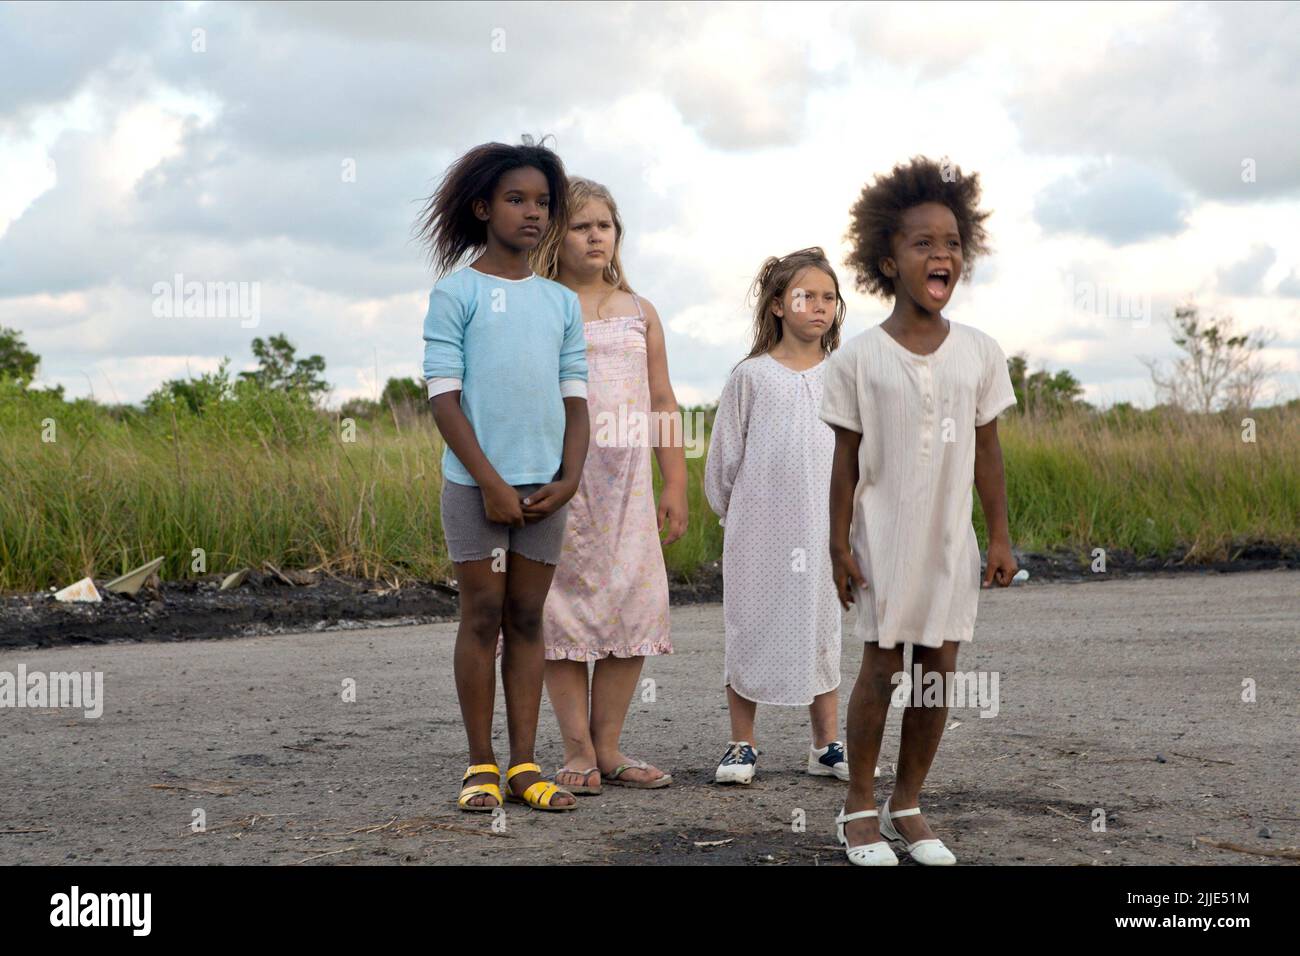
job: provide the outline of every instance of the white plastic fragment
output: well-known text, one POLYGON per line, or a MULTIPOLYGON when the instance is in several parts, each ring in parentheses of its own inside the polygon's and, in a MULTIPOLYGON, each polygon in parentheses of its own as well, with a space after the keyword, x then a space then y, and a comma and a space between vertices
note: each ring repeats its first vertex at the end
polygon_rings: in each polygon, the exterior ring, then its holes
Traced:
POLYGON ((159 557, 144 565, 140 566, 113 580, 104 585, 105 590, 128 595, 136 595, 154 573, 163 563, 165 557, 159 557))
POLYGON ((81 603, 101 603, 102 599, 91 578, 87 577, 68 586, 54 594, 54 599, 61 602, 70 603, 74 602, 81 603))
POLYGON ((220 588, 221 591, 233 590, 239 587, 243 584, 252 569, 246 567, 230 574, 223 579, 220 588))

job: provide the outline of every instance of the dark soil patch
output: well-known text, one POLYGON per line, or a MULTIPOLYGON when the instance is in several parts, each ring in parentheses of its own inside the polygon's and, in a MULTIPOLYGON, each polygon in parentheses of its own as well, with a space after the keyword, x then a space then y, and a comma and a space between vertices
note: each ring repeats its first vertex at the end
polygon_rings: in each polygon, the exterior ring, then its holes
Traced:
MULTIPOLYGON (((397 588, 369 581, 316 574, 312 584, 292 585, 272 574, 253 571, 240 589, 219 591, 222 575, 213 574, 197 579, 165 583, 131 598, 104 591, 101 604, 64 604, 43 593, 0 595, 0 648, 38 647, 90 643, 191 640, 293 631, 339 629, 365 622, 420 623, 457 618, 457 589, 444 583, 409 582, 397 588)), ((1300 568, 1300 548, 1253 543, 1239 548, 1226 561, 1190 563, 1184 555, 1139 558, 1123 550, 1107 552, 1106 573, 1093 573, 1089 562, 1069 553, 1016 552, 1017 561, 1030 572, 1030 581, 1096 581, 1153 574, 1210 573, 1300 568)), ((674 606, 722 601, 723 585, 720 562, 715 561, 670 582, 670 601, 674 606)))

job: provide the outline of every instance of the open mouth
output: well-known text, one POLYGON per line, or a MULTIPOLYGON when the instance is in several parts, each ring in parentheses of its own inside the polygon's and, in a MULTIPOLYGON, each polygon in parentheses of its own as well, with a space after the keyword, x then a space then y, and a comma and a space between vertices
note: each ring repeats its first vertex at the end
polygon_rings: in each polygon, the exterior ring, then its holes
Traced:
POLYGON ((951 271, 946 268, 939 268, 930 271, 927 275, 926 288, 933 298, 942 299, 947 293, 951 280, 951 271))

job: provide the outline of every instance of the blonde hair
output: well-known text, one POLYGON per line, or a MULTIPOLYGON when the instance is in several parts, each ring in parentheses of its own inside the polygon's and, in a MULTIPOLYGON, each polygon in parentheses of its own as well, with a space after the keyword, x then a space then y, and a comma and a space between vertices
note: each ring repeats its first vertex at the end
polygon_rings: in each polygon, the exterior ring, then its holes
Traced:
MULTIPOLYGON (((625 276, 621 260, 621 247, 624 229, 616 204, 609 190, 601 184, 589 179, 570 176, 567 207, 570 222, 586 203, 593 200, 603 202, 608 208, 615 228, 615 238, 613 252, 603 272, 602 279, 613 289, 635 294, 625 276)), ((530 265, 534 272, 548 279, 558 280, 560 252, 570 225, 566 222, 564 228, 550 230, 530 255, 530 265)))
POLYGON ((751 349, 746 358, 752 358, 770 352, 783 337, 783 323, 773 310, 773 306, 782 299, 790 283, 807 268, 817 268, 830 276, 835 286, 837 302, 833 321, 821 339, 822 351, 828 354, 839 347, 841 330, 846 312, 846 304, 840 292, 839 279, 821 247, 810 247, 779 257, 768 257, 763 263, 748 293, 756 299, 751 349))

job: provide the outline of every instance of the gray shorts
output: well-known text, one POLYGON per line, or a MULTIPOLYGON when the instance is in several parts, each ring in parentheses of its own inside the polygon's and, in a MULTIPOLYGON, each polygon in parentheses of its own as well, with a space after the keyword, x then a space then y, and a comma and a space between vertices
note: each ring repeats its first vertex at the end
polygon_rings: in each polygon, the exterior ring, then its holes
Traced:
MULTIPOLYGON (((506 552, 514 552, 528 559, 551 565, 558 564, 563 545, 568 509, 567 503, 544 519, 527 523, 521 529, 487 520, 481 489, 475 486, 466 486, 444 479, 441 497, 441 519, 448 550, 453 562, 458 563, 487 559, 506 552)), ((518 493, 525 495, 540 488, 540 484, 514 486, 518 493)))

